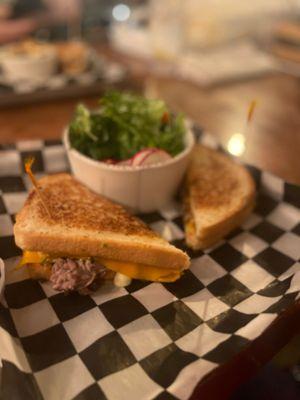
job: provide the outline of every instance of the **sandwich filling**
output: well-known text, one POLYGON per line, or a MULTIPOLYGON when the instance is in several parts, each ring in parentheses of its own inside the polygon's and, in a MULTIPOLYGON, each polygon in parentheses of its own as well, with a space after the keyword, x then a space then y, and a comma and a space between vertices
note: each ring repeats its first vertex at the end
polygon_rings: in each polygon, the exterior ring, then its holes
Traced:
POLYGON ((106 271, 105 267, 94 262, 90 259, 73 260, 69 258, 63 259, 64 258, 59 258, 54 260, 51 270, 50 280, 54 289, 60 291, 83 291, 89 288, 99 280, 103 279, 105 277, 106 271))
POLYGON ((53 256, 40 252, 24 251, 23 256, 20 262, 19 266, 27 265, 33 278, 44 279, 49 280, 55 290, 62 291, 86 291, 94 286, 96 287, 100 281, 107 279, 111 279, 115 273, 121 274, 133 279, 161 282, 172 282, 178 279, 181 274, 181 270, 177 269, 163 268, 142 264, 127 262, 123 262, 101 258, 93 257, 73 258, 60 256, 53 256))

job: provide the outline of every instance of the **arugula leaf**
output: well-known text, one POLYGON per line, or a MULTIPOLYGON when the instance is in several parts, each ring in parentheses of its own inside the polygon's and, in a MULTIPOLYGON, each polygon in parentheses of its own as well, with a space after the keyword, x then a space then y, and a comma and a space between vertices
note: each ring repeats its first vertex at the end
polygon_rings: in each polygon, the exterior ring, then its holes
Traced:
POLYGON ((160 100, 150 100, 134 94, 128 93, 122 93, 114 91, 106 93, 100 101, 100 109, 95 112, 90 112, 85 106, 81 104, 77 107, 69 128, 70 145, 82 153, 94 159, 99 160, 111 159, 118 160, 128 159, 141 150, 146 148, 153 147, 159 148, 167 151, 170 155, 174 156, 184 149, 184 136, 185 130, 183 114, 176 115, 170 114, 164 102, 160 100))

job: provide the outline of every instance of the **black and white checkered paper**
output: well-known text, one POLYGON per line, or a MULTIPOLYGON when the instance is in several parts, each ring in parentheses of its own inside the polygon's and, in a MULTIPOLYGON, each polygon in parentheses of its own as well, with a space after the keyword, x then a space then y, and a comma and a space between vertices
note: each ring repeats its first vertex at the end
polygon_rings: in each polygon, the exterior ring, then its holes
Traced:
MULTIPOLYGON (((0 255, 6 263, 6 285, 0 308, 0 348, 1 378, 0 397, 5 400, 18 399, 75 400, 104 399, 114 400, 169 399, 188 399, 197 383, 208 373, 231 358, 263 332, 278 315, 298 298, 300 289, 300 211, 300 188, 253 167, 249 167, 257 183, 258 193, 256 209, 242 226, 214 247, 205 251, 192 251, 185 246, 180 207, 174 203, 159 212, 141 216, 147 223, 173 244, 188 252, 192 260, 191 267, 178 282, 165 284, 135 281, 127 288, 115 288, 112 283, 107 283, 91 296, 66 295, 53 291, 49 284, 28 280, 25 269, 13 270, 21 251, 14 245, 13 230, 14 215, 21 207, 31 186, 21 167, 25 158, 32 154, 36 160, 34 167, 37 177, 69 169, 61 142, 30 141, 0 148, 0 255)), ((202 134, 199 139, 206 143, 215 144, 208 135, 202 134)))

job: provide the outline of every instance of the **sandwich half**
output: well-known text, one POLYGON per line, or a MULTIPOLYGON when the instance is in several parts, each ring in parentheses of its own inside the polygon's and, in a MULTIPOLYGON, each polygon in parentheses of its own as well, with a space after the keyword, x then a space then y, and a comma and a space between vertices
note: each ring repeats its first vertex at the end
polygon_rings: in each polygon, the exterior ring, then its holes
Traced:
POLYGON ((58 174, 45 177, 38 181, 39 192, 34 189, 30 192, 29 196, 23 208, 17 215, 14 230, 16 244, 23 250, 23 257, 20 264, 28 266, 32 276, 37 278, 48 279, 52 282, 54 289, 64 291, 88 289, 97 281, 105 279, 127 278, 128 283, 132 278, 160 282, 171 282, 177 280, 185 269, 189 267, 189 258, 183 251, 171 245, 155 233, 140 220, 128 213, 125 209, 103 197, 94 193, 78 182, 68 174, 58 174))
POLYGON ((203 249, 212 246, 231 231, 242 223, 252 210, 255 202, 255 184, 249 172, 242 166, 236 163, 228 156, 199 144, 195 148, 193 153, 192 160, 187 173, 184 195, 184 220, 187 246, 196 249, 203 249))

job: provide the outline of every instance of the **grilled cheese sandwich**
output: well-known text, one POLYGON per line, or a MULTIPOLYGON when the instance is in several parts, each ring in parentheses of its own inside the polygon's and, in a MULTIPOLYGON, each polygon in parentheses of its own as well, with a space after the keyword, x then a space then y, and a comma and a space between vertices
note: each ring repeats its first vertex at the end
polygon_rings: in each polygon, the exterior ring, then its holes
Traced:
POLYGON ((124 275, 130 278, 161 282, 172 282, 178 279, 189 264, 189 258, 184 252, 171 245, 159 236, 137 218, 127 213, 125 209, 103 197, 95 194, 67 174, 57 174, 43 178, 38 182, 40 195, 33 188, 23 208, 17 216, 14 229, 16 244, 23 249, 23 256, 20 265, 29 265, 36 276, 52 280, 55 287, 64 289, 73 286, 81 286, 90 282, 91 278, 104 277, 106 271, 110 271, 110 277, 113 273, 124 275), (68 277, 72 277, 72 284, 68 281, 68 277), (49 211, 45 210, 45 201, 49 211))
POLYGON ((204 249, 213 245, 242 223, 252 210, 255 202, 255 184, 249 172, 242 166, 238 164, 226 155, 199 144, 195 147, 193 154, 192 160, 187 173, 184 196, 184 221, 185 225, 186 241, 189 246, 195 249, 204 249))

